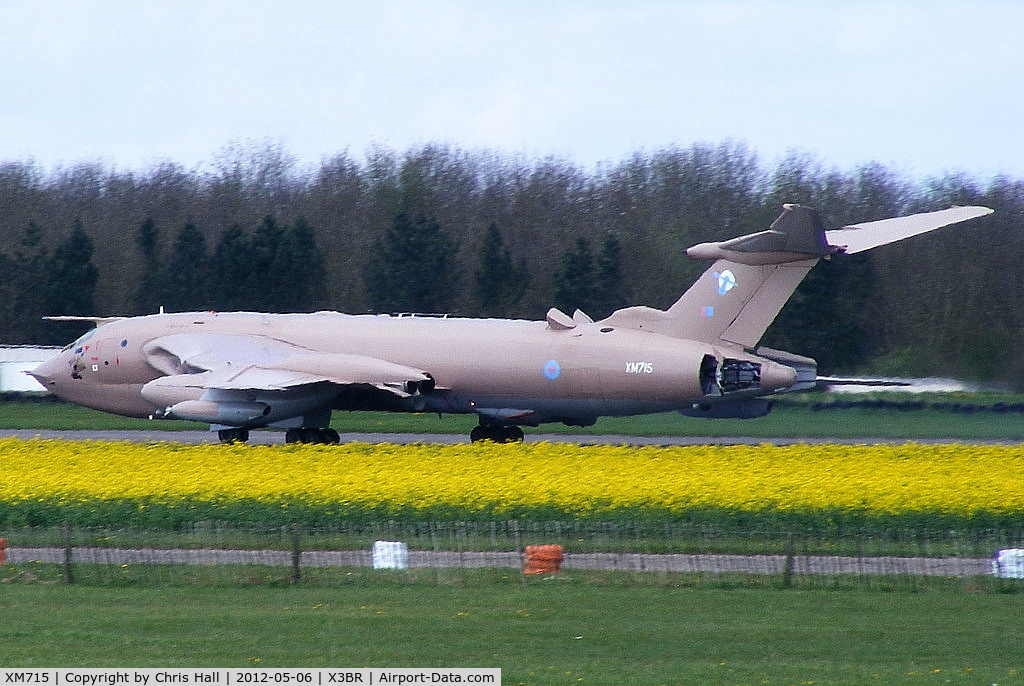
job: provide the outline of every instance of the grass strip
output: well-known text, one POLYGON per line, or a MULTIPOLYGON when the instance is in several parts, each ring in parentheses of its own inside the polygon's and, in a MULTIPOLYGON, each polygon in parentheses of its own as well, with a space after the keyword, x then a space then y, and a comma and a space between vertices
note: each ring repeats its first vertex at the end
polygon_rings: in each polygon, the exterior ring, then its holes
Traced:
POLYGON ((501 667, 505 684, 650 684, 825 683, 829 684, 1018 683, 1022 673, 1022 594, 791 590, 785 591, 602 584, 591 578, 551 577, 528 582, 488 578, 438 585, 435 580, 396 584, 385 575, 370 576, 355 583, 332 587, 295 586, 112 588, 8 583, 0 592, 2 666, 186 667, 349 667, 356 666, 501 667))

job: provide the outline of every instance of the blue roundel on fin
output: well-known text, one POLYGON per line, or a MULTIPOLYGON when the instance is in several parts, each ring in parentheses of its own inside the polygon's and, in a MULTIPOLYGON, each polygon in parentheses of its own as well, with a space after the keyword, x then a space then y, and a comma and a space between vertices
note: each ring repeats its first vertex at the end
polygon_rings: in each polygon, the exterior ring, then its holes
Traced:
POLYGON ((713 272, 713 277, 718 280, 718 295, 724 295, 737 286, 738 282, 732 271, 727 269, 720 273, 718 272, 713 272))

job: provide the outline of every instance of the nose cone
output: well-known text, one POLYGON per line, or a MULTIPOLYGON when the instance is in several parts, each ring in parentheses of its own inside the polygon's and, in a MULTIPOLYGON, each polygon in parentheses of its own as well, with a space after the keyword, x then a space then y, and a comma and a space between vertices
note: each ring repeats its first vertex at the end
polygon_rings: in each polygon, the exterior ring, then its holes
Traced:
POLYGON ((45 389, 59 395, 56 390, 58 379, 64 376, 70 376, 68 365, 62 354, 58 355, 44 362, 35 368, 27 372, 31 376, 35 378, 45 389))

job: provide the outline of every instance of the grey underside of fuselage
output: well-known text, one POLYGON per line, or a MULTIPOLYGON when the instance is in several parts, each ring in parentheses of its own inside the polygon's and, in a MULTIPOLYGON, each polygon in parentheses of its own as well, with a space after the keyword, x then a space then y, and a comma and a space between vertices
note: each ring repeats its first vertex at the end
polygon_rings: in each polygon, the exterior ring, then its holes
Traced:
POLYGON ((355 411, 361 410, 453 414, 476 414, 494 423, 521 424, 531 426, 551 422, 562 422, 572 425, 591 425, 599 416, 625 416, 656 413, 676 410, 681 408, 676 404, 629 400, 583 399, 562 399, 490 396, 479 395, 470 400, 459 398, 444 390, 439 390, 432 394, 402 399, 381 399, 378 403, 366 398, 339 398, 333 405, 333 409, 355 411))

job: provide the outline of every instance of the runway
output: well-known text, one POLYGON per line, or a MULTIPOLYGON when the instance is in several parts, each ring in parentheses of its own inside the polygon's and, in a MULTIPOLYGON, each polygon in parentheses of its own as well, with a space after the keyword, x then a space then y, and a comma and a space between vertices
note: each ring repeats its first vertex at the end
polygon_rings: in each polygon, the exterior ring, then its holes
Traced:
MULTIPOLYGON (((769 445, 819 444, 823 443, 855 445, 915 443, 946 444, 955 443, 972 444, 1015 445, 1022 442, 1009 440, 975 441, 948 439, 875 438, 871 437, 845 438, 813 437, 669 436, 593 435, 549 433, 527 433, 525 442, 570 443, 580 445, 694 446, 701 445, 769 445)), ((63 440, 88 440, 97 441, 151 443, 215 444, 219 443, 216 431, 120 430, 51 430, 18 429, 14 430, 0 430, 0 438, 63 440)), ((356 433, 341 433, 341 443, 403 443, 470 444, 469 435, 433 433, 356 433)), ((248 445, 284 445, 284 431, 251 431, 248 445)))

